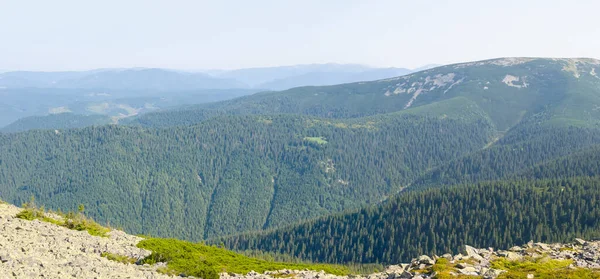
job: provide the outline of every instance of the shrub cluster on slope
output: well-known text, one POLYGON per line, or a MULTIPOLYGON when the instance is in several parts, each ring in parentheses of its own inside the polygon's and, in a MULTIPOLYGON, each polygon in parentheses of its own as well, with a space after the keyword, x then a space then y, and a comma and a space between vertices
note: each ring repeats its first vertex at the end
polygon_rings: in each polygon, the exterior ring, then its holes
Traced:
POLYGON ((18 218, 28 220, 38 220, 50 223, 78 231, 86 231, 91 235, 106 237, 110 229, 102 226, 95 222, 94 220, 83 215, 84 207, 83 205, 79 205, 79 213, 70 212, 66 214, 56 213, 51 213, 54 215, 60 217, 58 218, 48 217, 43 207, 39 208, 35 205, 33 197, 30 202, 23 204, 24 209, 15 216, 18 218))
POLYGON ((330 274, 345 275, 350 273, 349 269, 342 266, 322 264, 309 264, 274 262, 248 257, 225 249, 207 245, 200 243, 194 243, 173 239, 167 239, 153 238, 142 240, 137 247, 153 251, 151 255, 141 262, 146 263, 153 264, 157 262, 167 262, 169 268, 163 272, 175 274, 184 274, 190 276, 199 276, 203 278, 218 278, 218 273, 226 272, 240 274, 245 274, 251 271, 262 273, 266 271, 276 271, 284 269, 300 270, 307 269, 317 271, 323 270, 330 274))

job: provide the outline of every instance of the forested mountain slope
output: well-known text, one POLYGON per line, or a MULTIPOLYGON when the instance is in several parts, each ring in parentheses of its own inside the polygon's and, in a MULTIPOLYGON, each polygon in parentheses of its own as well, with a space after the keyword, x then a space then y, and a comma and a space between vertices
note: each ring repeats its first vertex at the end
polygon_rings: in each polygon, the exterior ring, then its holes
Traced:
POLYGON ((227 101, 147 114, 132 120, 132 124, 147 126, 169 126, 193 124, 215 115, 226 114, 255 114, 288 113, 304 114, 332 118, 350 118, 399 111, 458 97, 463 97, 473 102, 486 113, 500 131, 505 131, 521 122, 530 118, 544 116, 551 124, 597 125, 600 113, 596 106, 600 101, 600 61, 591 59, 502 58, 491 60, 443 66, 400 77, 376 81, 316 87, 301 87, 278 92, 266 92, 227 101))
MULTIPOLYGON (((500 180, 515 177, 547 178, 552 177, 558 178, 562 177, 543 169, 550 168, 557 170, 556 161, 562 157, 581 152, 600 143, 600 129, 574 126, 550 125, 535 123, 527 123, 514 128, 496 142, 483 149, 453 160, 431 170, 411 183, 411 189, 426 187, 457 184, 489 180, 500 180), (538 170, 532 169, 538 165, 538 170), (528 175, 524 170, 530 171, 528 175)), ((596 168, 593 160, 585 159, 586 164, 574 163, 570 156, 563 166, 560 173, 575 175, 588 173, 596 168), (589 171, 582 171, 578 168, 582 165, 591 170, 589 171)), ((597 148, 592 150, 591 154, 583 155, 587 157, 597 154, 597 148)))
POLYGON ((581 176, 594 176, 600 174, 600 145, 596 145, 579 151, 569 155, 560 157, 554 160, 539 164, 533 166, 515 173, 513 177, 529 179, 554 178, 565 178, 581 176))
POLYGON ((472 243, 477 246, 505 249, 531 240, 545 242, 567 241, 575 237, 600 238, 600 207, 596 206, 600 198, 600 179, 596 177, 578 177, 568 179, 546 180, 523 180, 488 182, 445 188, 439 188, 404 193, 376 207, 365 208, 357 212, 326 217, 301 224, 262 233, 254 233, 213 240, 218 243, 222 242, 229 248, 240 250, 253 249, 288 254, 320 262, 336 262, 391 263, 405 261, 425 253, 440 255, 446 253, 460 251, 465 244, 472 243))
POLYGON ((0 197, 17 205, 33 196, 41 203, 52 209, 72 209, 80 203, 86 204, 87 213, 102 222, 108 221, 131 232, 198 240, 204 238, 272 227, 376 203, 397 192, 422 173, 443 163, 482 148, 494 137, 494 128, 483 112, 476 113, 469 103, 458 99, 436 104, 435 108, 463 106, 463 109, 453 109, 451 114, 433 115, 426 109, 347 120, 337 120, 289 115, 253 116, 226 116, 214 118, 195 126, 160 129, 114 126, 91 127, 77 130, 34 131, 0 136, 0 197))
POLYGON ((389 199, 402 190, 416 190, 434 186, 476 183, 490 180, 560 178, 556 173, 565 173, 569 177, 592 174, 596 168, 593 162, 578 170, 560 165, 561 160, 573 160, 575 155, 591 162, 595 153, 585 154, 585 150, 595 150, 600 142, 600 111, 596 107, 600 102, 600 61, 588 59, 550 59, 506 58, 441 67, 394 79, 323 87, 302 87, 280 92, 265 92, 228 101, 139 116, 127 126, 113 125, 70 130, 31 131, 0 136, 0 197, 17 205, 33 196, 50 208, 72 209, 80 203, 85 204, 90 215, 101 222, 108 221, 131 232, 196 240, 276 227, 347 210, 353 210, 389 199), (542 165, 557 171, 550 173, 542 165))

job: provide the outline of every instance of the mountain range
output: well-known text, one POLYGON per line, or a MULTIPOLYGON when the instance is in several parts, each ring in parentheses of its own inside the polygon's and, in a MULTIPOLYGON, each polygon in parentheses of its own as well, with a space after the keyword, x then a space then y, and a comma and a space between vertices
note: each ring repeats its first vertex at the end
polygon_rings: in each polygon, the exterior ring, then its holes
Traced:
MULTIPOLYGON (((137 68, 127 69, 101 69, 86 71, 48 72, 37 72, 25 71, 0 73, 0 128, 25 117, 69 112, 79 115, 104 115, 112 120, 103 123, 116 122, 122 118, 186 104, 195 104, 225 100, 266 90, 285 89, 298 86, 335 84, 348 82, 372 80, 402 75, 411 72, 407 69, 395 68, 372 68, 360 65, 344 64, 315 64, 280 67, 244 69, 237 70, 221 71, 190 72, 162 69, 137 68)), ((4 131, 18 131, 33 128, 48 127, 56 118, 47 120, 51 123, 30 126, 24 124, 34 122, 28 119, 9 127, 4 131)), ((64 123, 59 127, 78 127, 65 125, 77 121, 73 119, 64 123)), ((45 119, 37 117, 36 123, 45 119)))
POLYGON ((239 250, 258 250, 286 254, 318 262, 396 262, 421 254, 454 251, 466 243, 504 248, 528 240, 563 241, 575 236, 598 237, 598 213, 594 206, 598 196, 597 160, 600 141, 600 61, 594 59, 502 58, 437 67, 393 78, 324 86, 307 86, 278 91, 266 91, 223 101, 167 108, 121 119, 118 124, 81 127, 76 129, 50 128, 0 135, 0 198, 15 204, 26 202, 32 196, 51 209, 73 210, 82 202, 93 219, 123 227, 125 231, 192 240, 207 240, 239 250))
POLYGON ((203 121, 205 116, 222 113, 231 114, 254 114, 293 113, 333 118, 351 118, 400 111, 455 98, 463 98, 463 102, 485 112, 484 117, 492 121, 498 131, 506 131, 518 124, 541 117, 546 123, 584 126, 596 125, 600 111, 595 107, 598 100, 598 83, 600 79, 596 69, 600 65, 600 61, 592 59, 559 59, 506 58, 443 66, 409 75, 369 82, 361 82, 329 86, 313 87, 300 87, 278 92, 265 92, 227 101, 173 109, 157 113, 146 114, 133 119, 132 122, 148 126, 168 126, 203 121))

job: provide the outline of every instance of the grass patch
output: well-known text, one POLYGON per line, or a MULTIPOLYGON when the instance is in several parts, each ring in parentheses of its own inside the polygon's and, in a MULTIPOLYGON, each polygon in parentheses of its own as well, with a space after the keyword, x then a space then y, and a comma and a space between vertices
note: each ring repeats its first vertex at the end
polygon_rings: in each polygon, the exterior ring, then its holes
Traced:
POLYGON ((507 272, 500 275, 498 278, 527 278, 527 274, 532 274, 537 278, 547 279, 562 278, 600 278, 600 270, 596 270, 579 268, 573 269, 568 267, 574 262, 571 260, 555 260, 544 257, 533 259, 529 258, 517 261, 510 261, 504 258, 500 258, 491 262, 492 268, 506 270, 507 272))
POLYGON ((137 259, 126 256, 115 254, 107 252, 103 252, 100 257, 104 257, 108 259, 109 260, 125 264, 135 264, 137 259))
POLYGON ((82 204, 79 207, 79 213, 75 213, 71 212, 67 214, 62 214, 54 213, 57 215, 61 216, 62 220, 59 220, 46 216, 45 211, 43 207, 39 208, 35 204, 33 197, 30 202, 23 204, 23 210, 16 215, 17 218, 28 220, 30 221, 37 220, 50 223, 70 229, 80 231, 86 231, 91 235, 103 237, 108 237, 109 229, 100 225, 91 219, 83 215, 84 208, 82 204))
POLYGON ((346 267, 342 266, 325 264, 307 264, 275 262, 245 256, 225 249, 198 243, 194 243, 173 239, 163 239, 155 238, 142 240, 137 246, 144 249, 152 251, 150 256, 142 260, 142 263, 153 264, 157 262, 166 262, 168 269, 161 271, 168 274, 184 274, 188 276, 197 276, 207 279, 218 279, 218 273, 225 272, 240 274, 246 274, 253 270, 260 273, 284 269, 291 269, 300 270, 307 269, 317 271, 324 271, 331 274, 342 275, 350 274, 350 270, 346 267))
POLYGON ((323 145, 328 143, 326 139, 322 137, 304 137, 304 140, 309 142, 316 143, 320 145, 323 145))

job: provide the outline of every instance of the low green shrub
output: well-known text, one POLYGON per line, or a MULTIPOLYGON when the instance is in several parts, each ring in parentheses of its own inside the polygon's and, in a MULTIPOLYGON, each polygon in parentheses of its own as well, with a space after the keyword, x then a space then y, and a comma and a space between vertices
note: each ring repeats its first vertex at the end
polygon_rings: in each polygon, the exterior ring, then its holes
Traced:
POLYGON ((173 239, 165 239, 154 238, 142 240, 137 247, 152 251, 151 255, 143 260, 142 263, 153 264, 157 262, 166 262, 168 267, 167 273, 172 274, 184 274, 190 276, 199 276, 205 279, 214 279, 218 278, 218 273, 225 272, 241 274, 245 274, 253 270, 260 273, 267 271, 272 271, 286 269, 290 269, 301 270, 306 269, 318 271, 322 270, 330 274, 343 275, 350 274, 349 268, 343 266, 324 264, 307 264, 274 262, 248 257, 225 249, 198 243, 194 243, 173 239))
POLYGON ((36 219, 42 221, 65 227, 69 229, 81 231, 86 231, 91 235, 104 237, 108 236, 109 229, 100 225, 91 219, 84 216, 83 213, 84 208, 82 204, 79 207, 79 213, 70 212, 65 215, 56 213, 57 215, 61 216, 63 220, 57 220, 46 216, 45 211, 43 207, 39 208, 35 204, 34 198, 32 197, 30 202, 23 204, 23 210, 16 215, 17 218, 23 219, 31 221, 36 219))
POLYGON ((83 231, 87 231, 91 235, 104 237, 108 237, 108 232, 110 232, 110 229, 104 227, 95 222, 94 221, 83 216, 73 219, 67 219, 63 224, 64 227, 74 230, 83 231))
POLYGON ((136 260, 137 259, 126 256, 115 254, 107 252, 103 252, 101 255, 101 256, 106 258, 109 260, 125 264, 135 264, 136 262, 136 260))

